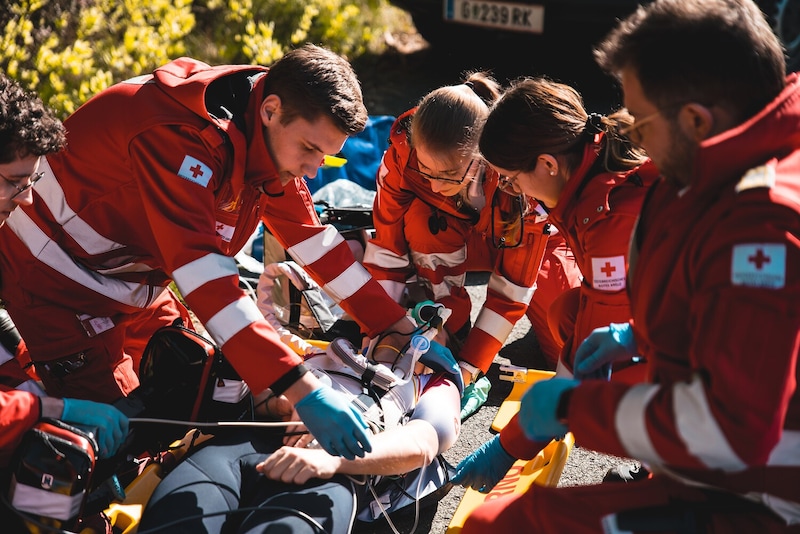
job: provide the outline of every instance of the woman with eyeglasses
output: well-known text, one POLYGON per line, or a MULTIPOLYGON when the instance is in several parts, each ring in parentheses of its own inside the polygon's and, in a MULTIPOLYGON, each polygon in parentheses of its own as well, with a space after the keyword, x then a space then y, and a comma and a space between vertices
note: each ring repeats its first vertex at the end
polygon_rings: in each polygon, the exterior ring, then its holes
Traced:
MULTIPOLYGON (((580 274, 564 241, 549 225, 547 211, 531 198, 498 190, 498 174, 476 155, 477 135, 493 101, 500 95, 500 85, 485 72, 467 74, 466 83, 438 88, 422 98, 418 106, 399 116, 395 123, 377 177, 378 190, 373 209, 376 237, 367 244, 364 265, 398 303, 403 299, 407 281, 415 276, 429 298, 453 310, 442 338, 460 361, 466 385, 485 373, 517 321, 527 313, 543 351, 553 364, 559 348, 553 344, 546 321, 546 311, 554 297, 579 284, 580 274), (470 320, 471 301, 464 286, 467 272, 491 272, 486 300, 473 326, 470 320)), ((467 386, 465 402, 473 389, 467 386)))
MULTIPOLYGON (((572 377, 575 350, 595 328, 630 322, 631 311, 626 286, 628 267, 636 258, 629 258, 629 241, 645 195, 658 176, 656 168, 626 134, 634 131, 631 117, 625 110, 606 116, 586 113, 581 95, 570 86, 543 78, 523 78, 515 81, 494 105, 482 128, 479 140, 480 152, 489 164, 501 174, 501 182, 506 189, 538 199, 549 211, 550 221, 566 239, 583 274, 583 284, 559 296, 550 308, 548 317, 553 335, 564 344, 557 370, 558 377, 572 377)), ((453 482, 488 493, 517 459, 532 458, 546 443, 525 438, 518 414, 497 435, 460 463, 453 482)), ((646 365, 632 362, 617 364, 596 375, 574 378, 600 378, 633 383, 645 380, 646 365)))
MULTIPOLYGON (((580 342, 596 328, 614 323, 628 322, 630 314, 626 285, 629 240, 645 194, 659 174, 644 152, 634 143, 637 126, 625 109, 608 116, 586 113, 580 94, 570 86, 543 78, 528 78, 516 81, 494 106, 485 123, 479 141, 480 153, 501 175, 506 187, 518 194, 526 194, 539 200, 550 211, 550 222, 559 229, 573 251, 583 274, 582 286, 564 293, 551 307, 549 317, 553 335, 565 344, 559 363, 560 374, 571 373, 574 355, 580 342)), ((633 381, 641 377, 640 369, 626 373, 633 381)))

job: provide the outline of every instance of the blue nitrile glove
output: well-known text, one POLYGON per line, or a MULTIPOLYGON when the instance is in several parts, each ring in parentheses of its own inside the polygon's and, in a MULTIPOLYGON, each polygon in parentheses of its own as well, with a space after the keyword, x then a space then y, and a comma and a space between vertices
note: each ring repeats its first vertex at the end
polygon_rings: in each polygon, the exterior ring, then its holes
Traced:
POLYGON ((349 460, 362 457, 373 449, 365 430, 367 426, 359 410, 342 394, 327 386, 322 386, 302 398, 295 406, 296 411, 310 432, 325 451, 332 455, 341 456, 349 460))
POLYGON ((449 349, 437 342, 432 341, 428 351, 421 355, 418 361, 436 372, 444 372, 457 386, 461 395, 464 391, 463 378, 460 367, 449 349))
POLYGON ((609 381, 611 374, 611 365, 617 361, 630 360, 636 353, 636 347, 630 323, 612 323, 608 326, 595 329, 581 344, 576 351, 573 367, 573 374, 576 379, 601 378, 609 381))
POLYGON ((545 441, 565 435, 569 428, 560 422, 557 416, 557 408, 562 395, 566 391, 575 387, 581 382, 577 380, 561 378, 553 378, 535 382, 522 397, 519 412, 519 422, 524 434, 530 439, 538 441, 545 441))
POLYGON ((456 473, 452 479, 453 483, 467 487, 471 487, 482 493, 487 493, 503 478, 517 459, 506 452, 500 441, 500 435, 498 434, 482 445, 475 451, 461 461, 456 468, 456 473))
POLYGON ((60 419, 64 422, 90 428, 95 434, 95 439, 99 448, 99 458, 106 458, 112 456, 124 442, 128 434, 128 428, 129 424, 128 417, 115 407, 108 404, 70 398, 64 398, 63 402, 64 406, 60 419))

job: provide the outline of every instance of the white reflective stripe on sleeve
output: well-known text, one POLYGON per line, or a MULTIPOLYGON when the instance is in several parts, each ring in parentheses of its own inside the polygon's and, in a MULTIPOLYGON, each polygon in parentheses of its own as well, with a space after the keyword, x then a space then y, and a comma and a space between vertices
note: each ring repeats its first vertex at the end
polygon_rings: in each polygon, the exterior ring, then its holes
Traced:
POLYGON ((411 255, 416 266, 428 269, 435 271, 439 266, 452 267, 461 265, 466 261, 467 253, 466 245, 456 251, 449 253, 422 253, 412 250, 411 255))
POLYGON ((746 465, 736 454, 725 437, 709 407, 702 381, 695 375, 691 383, 677 383, 673 385, 673 407, 675 415, 677 430, 681 439, 689 451, 708 467, 712 469, 721 469, 728 472, 733 472, 745 469, 746 465))
POLYGON ((140 284, 107 277, 89 270, 78 264, 62 249, 45 234, 30 218, 23 210, 15 210, 5 222, 36 259, 73 281, 108 298, 127 305, 142 308, 149 306, 153 301, 165 288, 140 284))
POLYGON ((333 280, 322 287, 323 291, 331 297, 337 304, 351 296, 364 286, 371 278, 367 270, 360 264, 355 262, 343 272, 333 280))
POLYGON ((771 452, 767 464, 771 466, 790 466, 795 467, 800 466, 800 431, 783 430, 781 438, 771 452))
POLYGON ((390 297, 396 302, 400 302, 403 296, 405 288, 405 283, 388 280, 378 280, 379 283, 390 297))
POLYGON ((385 248, 378 246, 371 242, 368 242, 365 250, 363 262, 366 264, 371 264, 386 269, 403 269, 410 267, 410 259, 408 254, 399 255, 385 248))
POLYGON ((233 258, 220 254, 210 253, 182 266, 174 270, 172 274, 173 279, 184 298, 209 281, 231 276, 238 276, 238 269, 233 258))
POLYGON ((63 190, 52 171, 46 158, 41 158, 39 171, 45 172, 44 177, 36 184, 36 191, 55 219, 63 228, 66 233, 76 241, 88 254, 96 255, 123 248, 122 244, 110 240, 101 235, 93 228, 79 217, 67 204, 63 190))
POLYGON ((326 225, 324 230, 305 240, 287 249, 287 251, 290 255, 301 267, 312 263, 318 260, 344 240, 334 226, 326 225))
POLYGON ((95 272, 109 276, 126 273, 136 273, 149 272, 155 270, 151 267, 142 263, 127 263, 113 267, 101 269, 95 269, 95 272))
POLYGON ((647 431, 645 419, 645 412, 651 399, 659 390, 661 386, 649 384, 638 384, 630 388, 622 398, 618 407, 615 418, 615 427, 621 442, 629 455, 647 463, 660 466, 664 463, 654 447, 647 431))
POLYGON ((501 315, 485 307, 480 312, 475 323, 475 327, 489 334, 499 342, 503 344, 512 330, 514 325, 501 315))
POLYGON ((488 289, 500 294, 512 301, 527 305, 530 303, 535 291, 536 286, 530 287, 521 286, 514 284, 502 276, 492 272, 488 284, 488 289))
POLYGON ((254 322, 264 319, 253 300, 246 296, 244 296, 226 306, 207 321, 204 325, 215 341, 221 348, 229 340, 239 332, 247 327, 254 322))

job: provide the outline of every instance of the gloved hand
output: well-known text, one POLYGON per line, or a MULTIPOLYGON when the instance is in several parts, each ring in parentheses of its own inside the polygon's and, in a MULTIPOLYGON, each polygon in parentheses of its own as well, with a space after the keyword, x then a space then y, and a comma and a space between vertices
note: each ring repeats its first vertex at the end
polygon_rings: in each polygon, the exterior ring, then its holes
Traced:
POLYGON ((461 400, 461 413, 460 415, 462 422, 482 407, 485 403, 492 385, 488 377, 482 376, 464 388, 461 400))
POLYGON ((522 397, 519 412, 519 422, 524 434, 530 439, 538 441, 545 441, 557 437, 563 436, 569 429, 560 422, 557 416, 557 410, 560 399, 564 392, 577 386, 581 382, 577 380, 561 378, 552 378, 534 383, 522 397))
POLYGON ((505 475, 517 459, 505 451, 500 441, 500 435, 498 434, 482 445, 458 464, 452 482, 467 487, 471 487, 482 493, 488 493, 505 475))
POLYGON ((432 341, 429 350, 423 354, 418 361, 435 371, 440 372, 444 372, 457 386, 461 395, 464 391, 463 378, 460 367, 449 349, 437 342, 432 341))
POLYGON ((362 457, 373 449, 365 431, 367 425, 358 409, 343 395, 327 386, 322 386, 302 398, 295 406, 296 411, 310 432, 325 451, 332 455, 341 456, 349 460, 362 457))
POLYGON ((576 351, 573 369, 573 374, 576 379, 598 378, 609 380, 611 375, 611 367, 614 362, 633 358, 636 352, 636 347, 630 323, 612 323, 608 326, 595 329, 581 344, 576 351))
POLYGON ((64 406, 60 419, 65 422, 91 428, 96 431, 95 439, 98 445, 100 458, 112 457, 125 440, 128 434, 129 420, 122 412, 112 405, 85 400, 70 398, 63 399, 64 406))

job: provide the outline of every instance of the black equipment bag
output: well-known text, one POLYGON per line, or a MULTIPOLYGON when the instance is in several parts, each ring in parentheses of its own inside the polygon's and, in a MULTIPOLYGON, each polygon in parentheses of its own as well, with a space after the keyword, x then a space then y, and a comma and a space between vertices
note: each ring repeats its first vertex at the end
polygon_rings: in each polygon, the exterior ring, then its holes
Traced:
POLYGON ((31 516, 33 520, 40 521, 45 518, 56 522, 58 528, 65 529, 73 528, 80 517, 89 491, 94 471, 97 446, 92 436, 87 432, 58 420, 44 419, 24 434, 12 460, 8 499, 10 505, 18 511, 31 516))
MULTIPOLYGON (((216 344, 199 333, 187 328, 178 321, 174 325, 163 327, 155 331, 144 350, 139 370, 140 386, 127 397, 119 400, 113 404, 130 417, 162 419, 195 422, 252 420, 252 394, 216 344)), ((129 444, 124 448, 135 454, 144 451, 165 450, 169 444, 185 435, 191 425, 136 424, 133 428, 134 444, 129 444)))

